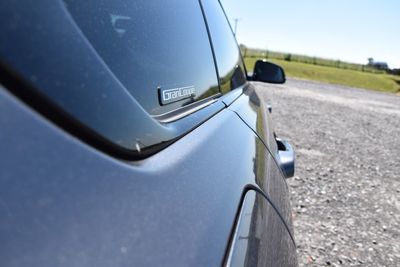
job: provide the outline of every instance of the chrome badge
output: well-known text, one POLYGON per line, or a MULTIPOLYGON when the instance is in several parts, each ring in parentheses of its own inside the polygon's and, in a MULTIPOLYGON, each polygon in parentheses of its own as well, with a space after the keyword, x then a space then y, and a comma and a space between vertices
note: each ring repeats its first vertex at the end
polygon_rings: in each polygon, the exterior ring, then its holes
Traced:
POLYGON ((158 86, 160 105, 165 105, 179 101, 184 99, 191 98, 196 96, 196 90, 194 86, 185 86, 187 87, 182 87, 170 89, 164 89, 158 86))

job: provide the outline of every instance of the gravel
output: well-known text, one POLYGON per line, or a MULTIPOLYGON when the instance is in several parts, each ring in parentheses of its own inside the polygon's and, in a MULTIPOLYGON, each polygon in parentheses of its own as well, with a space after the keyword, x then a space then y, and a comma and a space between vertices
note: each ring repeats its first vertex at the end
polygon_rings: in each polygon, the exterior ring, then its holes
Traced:
POLYGON ((347 87, 294 79, 290 79, 283 85, 255 84, 265 100, 273 105, 273 119, 277 135, 290 141, 296 149, 296 176, 288 181, 291 192, 291 200, 299 262, 300 266, 400 266, 400 96, 347 87))

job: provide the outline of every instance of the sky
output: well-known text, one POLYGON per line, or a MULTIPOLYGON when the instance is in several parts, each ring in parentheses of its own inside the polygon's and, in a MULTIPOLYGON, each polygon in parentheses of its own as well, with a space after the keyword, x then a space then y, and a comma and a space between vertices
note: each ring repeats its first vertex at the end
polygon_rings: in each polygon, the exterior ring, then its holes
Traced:
POLYGON ((368 62, 367 58, 372 57, 376 61, 388 62, 390 68, 400 68, 400 0, 221 0, 233 28, 234 26, 234 19, 238 17, 237 32, 237 38, 238 42, 252 48, 259 48, 282 52, 294 53, 364 64, 368 62))

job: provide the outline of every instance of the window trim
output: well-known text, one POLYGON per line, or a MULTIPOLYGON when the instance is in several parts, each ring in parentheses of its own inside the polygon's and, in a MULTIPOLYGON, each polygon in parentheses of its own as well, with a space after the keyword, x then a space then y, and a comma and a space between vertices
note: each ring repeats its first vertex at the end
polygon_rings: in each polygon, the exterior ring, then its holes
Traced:
POLYGON ((211 34, 208 23, 207 18, 203 5, 202 0, 198 0, 198 1, 202 14, 206 28, 210 46, 212 53, 214 64, 215 69, 218 83, 219 92, 222 94, 220 80, 218 65, 217 63, 216 56, 213 43, 211 36, 211 34))

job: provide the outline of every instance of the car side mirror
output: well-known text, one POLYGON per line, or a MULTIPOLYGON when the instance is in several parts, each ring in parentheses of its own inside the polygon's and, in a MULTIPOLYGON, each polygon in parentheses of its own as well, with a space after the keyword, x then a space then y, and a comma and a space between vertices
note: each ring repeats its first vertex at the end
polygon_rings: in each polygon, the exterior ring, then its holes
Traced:
POLYGON ((252 79, 254 81, 258 81, 268 83, 283 84, 286 80, 285 73, 282 67, 279 66, 275 64, 268 62, 265 60, 258 60, 255 64, 252 79))

